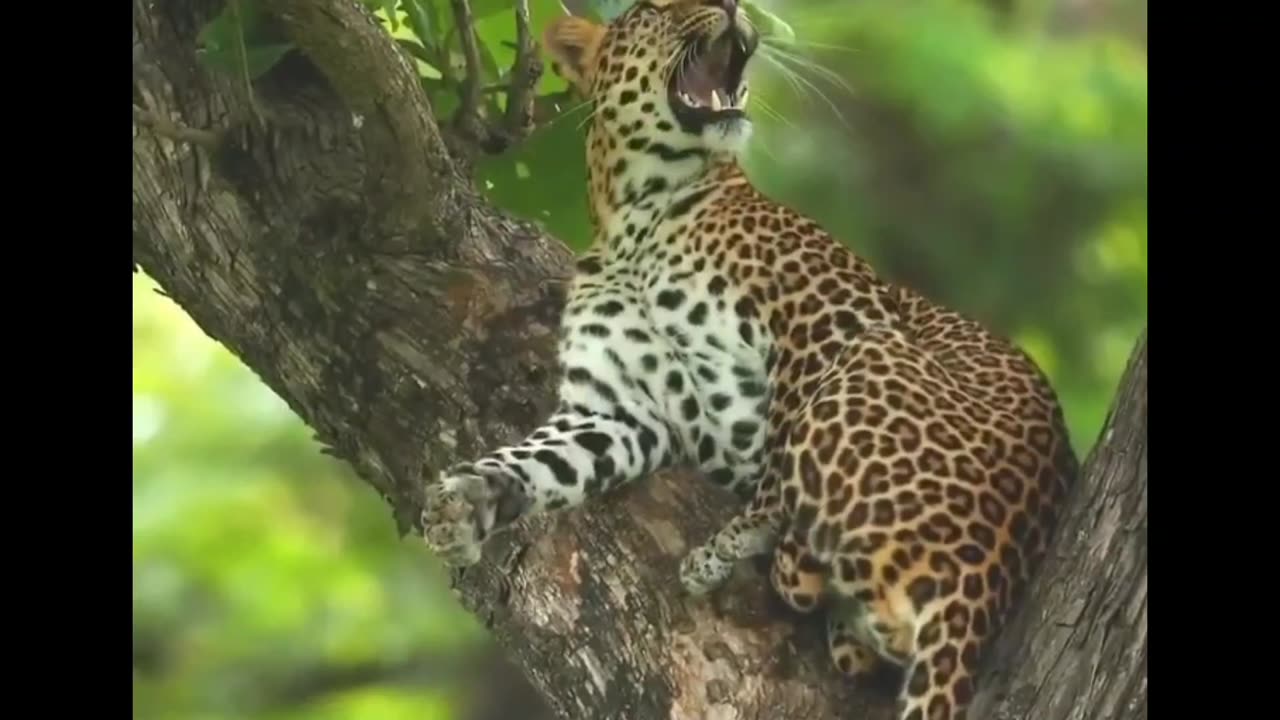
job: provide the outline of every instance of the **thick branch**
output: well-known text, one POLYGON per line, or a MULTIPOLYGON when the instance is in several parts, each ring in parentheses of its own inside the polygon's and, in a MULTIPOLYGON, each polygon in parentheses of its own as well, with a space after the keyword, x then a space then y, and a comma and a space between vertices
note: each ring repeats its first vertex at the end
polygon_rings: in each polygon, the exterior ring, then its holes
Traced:
POLYGON ((439 214, 449 197, 438 198, 439 190, 453 179, 454 167, 447 153, 414 66, 402 51, 387 39, 386 32, 360 3, 340 0, 265 0, 264 7, 281 20, 293 41, 322 72, 351 113, 351 122, 362 129, 361 134, 373 170, 369 196, 380 200, 380 226, 392 235, 414 233, 427 219, 439 214))
POLYGON ((219 139, 218 134, 210 131, 186 127, 135 105, 132 110, 135 121, 149 128, 157 134, 176 141, 189 143, 201 146, 208 149, 216 148, 219 139))
MULTIPOLYGON (((405 80, 403 60, 386 37, 377 42, 353 2, 272 0, 323 75, 295 57, 261 81, 268 126, 265 135, 226 136, 217 153, 141 131, 134 144, 134 258, 206 332, 233 350, 316 431, 318 439, 387 497, 402 530, 410 531, 420 509, 422 477, 447 464, 522 435, 551 410, 560 289, 569 270, 569 253, 534 227, 493 210, 451 172, 438 130, 414 100, 388 95, 405 80), (378 208, 416 203, 429 209, 413 234, 390 244, 378 208), (393 160, 368 120, 385 122, 387 135, 411 140, 414 152, 393 160), (351 122, 354 107, 368 115, 362 130, 351 122), (386 180, 397 175, 412 179, 413 191, 386 180), (420 167, 404 168, 382 175, 391 161, 420 167), (345 77, 379 88, 353 89, 345 77)), ((488 550, 484 563, 456 579, 461 601, 479 616, 561 716, 572 718, 646 720, 650 718, 887 718, 887 700, 847 689, 827 666, 819 625, 774 610, 760 578, 748 578, 719 605, 683 599, 675 580, 677 560, 733 511, 727 499, 689 477, 662 477, 578 510, 531 522, 488 550)), ((135 93, 159 99, 158 115, 190 119, 240 116, 243 99, 200 71, 193 55, 195 32, 215 8, 198 2, 158 4, 135 0, 135 93)), ((1145 437, 1145 415, 1134 415, 1131 389, 1112 421, 1113 437, 1095 457, 1068 524, 1067 544, 1083 529, 1091 553, 1116 546, 1117 525, 1093 524, 1094 497, 1140 497, 1145 518, 1145 465, 1121 472, 1111 453, 1132 452, 1128 437, 1145 437)), ((1030 635, 1051 631, 1067 600, 1049 584, 1096 569, 1075 559, 1058 563, 1031 594, 1030 635)), ((1118 614, 1088 614, 1088 608, 1123 607, 1146 594, 1106 595, 1104 578, 1075 584, 1100 589, 1078 621, 1077 638, 1103 636, 1102 653, 1119 637, 1127 644, 1139 634, 1116 635, 1118 614)), ((1065 719, 1055 698, 1082 702, 1093 689, 1119 686, 1070 683, 1067 690, 1040 692, 1032 718, 1065 719)), ((995 664, 1017 670, 991 687, 1041 687, 1043 661, 1008 663, 1022 645, 1014 645, 995 664)), ((1114 676, 1118 682, 1145 683, 1127 663, 1114 676)), ((1075 652, 1085 669, 1096 654, 1088 646, 1075 652)), ((1133 716, 1099 713, 1098 720, 1133 716)))
POLYGON ((1147 340, 1145 330, 1131 357, 1101 436, 1087 463, 1084 480, 1076 493, 1052 554, 1025 600, 1028 609, 1010 626, 998 644, 996 664, 987 672, 989 691, 976 705, 974 717, 996 720, 1026 718, 1070 718, 1082 720, 1143 719, 1147 718, 1147 340))

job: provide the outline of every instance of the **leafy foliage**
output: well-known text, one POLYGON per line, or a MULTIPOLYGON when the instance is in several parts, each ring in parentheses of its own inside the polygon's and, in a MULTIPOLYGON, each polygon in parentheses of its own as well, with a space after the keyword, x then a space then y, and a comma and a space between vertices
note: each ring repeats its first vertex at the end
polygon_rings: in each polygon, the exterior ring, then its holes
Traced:
POLYGON ((386 505, 341 464, 317 453, 308 430, 240 361, 201 332, 181 310, 156 294, 151 280, 139 275, 134 284, 134 659, 135 717, 149 719, 270 717, 453 718, 451 688, 415 684, 430 671, 424 648, 444 664, 474 648, 483 631, 454 601, 433 558, 417 542, 397 540, 386 505), (366 666, 406 666, 405 685, 391 692, 377 681, 330 692, 322 680, 366 666), (310 695, 297 689, 315 683, 321 685, 310 695))

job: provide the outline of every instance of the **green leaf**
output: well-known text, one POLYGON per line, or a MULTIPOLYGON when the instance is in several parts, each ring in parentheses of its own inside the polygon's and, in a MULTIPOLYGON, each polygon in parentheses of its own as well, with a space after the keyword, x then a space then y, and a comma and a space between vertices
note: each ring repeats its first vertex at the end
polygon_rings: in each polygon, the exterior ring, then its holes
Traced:
POLYGON ((249 78, 255 79, 275 65, 286 53, 293 49, 294 45, 288 44, 276 44, 278 45, 261 46, 253 48, 247 50, 247 59, 249 78))
POLYGON ((605 22, 611 21, 620 15, 634 3, 634 0, 591 0, 590 4, 592 9, 599 18, 605 22))
POLYGON ((197 58, 210 68, 229 73, 238 78, 254 79, 266 72, 294 46, 269 35, 264 28, 262 9, 253 0, 229 0, 221 12, 202 28, 197 35, 197 58))
POLYGON ((198 48, 211 52, 227 51, 233 49, 236 43, 236 38, 240 31, 237 16, 229 1, 221 12, 206 24, 197 34, 197 42, 198 48))
POLYGON ((593 7, 595 0, 561 0, 562 7, 571 15, 579 17, 583 17, 599 21, 600 19, 594 12, 593 7))
POLYGON ((440 25, 436 9, 433 0, 404 0, 403 5, 409 20, 409 24, 415 34, 424 45, 437 45, 439 38, 437 34, 440 25))
POLYGON ((392 27, 393 31, 399 29, 399 21, 397 11, 398 0, 381 0, 382 8, 386 15, 392 27))
MULTIPOLYGON (((446 91, 452 92, 451 88, 447 86, 441 78, 434 78, 424 77, 420 79, 422 86, 429 96, 446 91)), ((433 105, 437 104, 433 99, 433 105)))
MULTIPOLYGON (((504 14, 478 19, 475 24, 477 33, 493 56, 493 60, 499 68, 510 68, 516 57, 515 49, 516 31, 513 14, 504 14)), ((529 0, 531 34, 535 40, 540 37, 549 23, 553 20, 564 15, 560 0, 529 0)), ((565 86, 565 82, 554 73, 548 71, 543 73, 535 92, 540 95, 558 91, 565 86)))
POLYGON ((476 40, 479 51, 480 60, 483 71, 483 76, 488 83, 494 83, 501 80, 503 72, 499 67, 492 50, 492 43, 486 42, 482 38, 477 36, 476 40))
POLYGON ((443 81, 438 79, 422 78, 422 84, 427 93, 431 103, 433 112, 438 119, 450 118, 456 113, 460 105, 459 95, 453 86, 446 86, 443 81))
POLYGON ((515 3, 511 0, 475 0, 471 5, 473 19, 477 19, 487 17, 496 14, 505 10, 514 12, 515 3))
POLYGON ((292 44, 275 44, 246 48, 243 66, 238 54, 234 52, 204 55, 204 60, 207 65, 216 69, 237 75, 246 74, 251 80, 257 78, 266 72, 278 62, 282 56, 294 48, 292 44))
POLYGON ((776 15, 766 10, 750 0, 742 2, 742 7, 747 16, 763 37, 777 38, 785 42, 791 42, 795 40, 795 33, 792 27, 776 15))
POLYGON ((433 66, 434 60, 426 49, 419 43, 414 41, 401 38, 397 38, 396 43, 405 49, 416 59, 422 62, 433 66))
POLYGON ((537 221, 551 233, 577 251, 589 246, 591 234, 587 208, 585 146, 583 125, 589 109, 578 106, 537 128, 530 137, 503 155, 485 157, 478 162, 477 175, 486 194, 494 203, 509 211, 537 221))

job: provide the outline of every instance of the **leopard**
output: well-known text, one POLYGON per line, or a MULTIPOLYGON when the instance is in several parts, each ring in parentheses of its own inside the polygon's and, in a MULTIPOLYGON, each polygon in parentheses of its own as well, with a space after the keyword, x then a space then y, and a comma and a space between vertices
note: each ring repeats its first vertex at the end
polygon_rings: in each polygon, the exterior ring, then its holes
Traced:
POLYGON ((667 468, 686 467, 741 500, 732 518, 678 561, 678 582, 691 603, 725 587, 741 561, 768 558, 768 586, 796 614, 825 613, 828 659, 855 685, 885 666, 901 670, 896 705, 899 720, 964 720, 971 710, 981 659, 1045 555, 1079 469, 1058 397, 1046 374, 1023 349, 972 318, 886 277, 811 218, 764 194, 750 179, 742 161, 752 133, 746 72, 762 37, 738 0, 637 0, 610 21, 567 15, 551 20, 541 38, 553 70, 592 107, 585 131, 587 208, 593 230, 592 245, 578 256, 559 324, 557 403, 544 421, 520 440, 447 467, 425 483, 421 524, 425 544, 450 567, 474 566, 491 538, 531 515, 574 508, 667 468))

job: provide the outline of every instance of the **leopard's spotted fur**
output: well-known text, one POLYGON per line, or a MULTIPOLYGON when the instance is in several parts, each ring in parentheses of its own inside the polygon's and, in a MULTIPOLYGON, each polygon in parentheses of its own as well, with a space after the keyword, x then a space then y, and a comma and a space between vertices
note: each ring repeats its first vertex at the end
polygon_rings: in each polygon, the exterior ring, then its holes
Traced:
MULTIPOLYGON (((524 441, 454 467, 428 486, 423 535, 434 549, 453 564, 476 562, 484 539, 526 514, 570 506, 674 463, 692 462, 711 479, 751 500, 743 513, 682 561, 680 579, 692 593, 704 593, 724 583, 737 559, 772 552, 772 585, 796 611, 827 610, 831 658, 843 672, 858 676, 882 658, 907 669, 899 701, 901 720, 957 720, 966 714, 983 645, 1007 613, 1014 595, 1041 559, 1076 466, 1055 394, 1029 358, 974 322, 882 278, 817 224, 756 191, 733 158, 751 129, 744 113, 700 111, 677 99, 677 67, 703 61, 715 38, 727 38, 744 61, 758 40, 733 0, 641 0, 605 28, 575 17, 557 20, 544 38, 559 71, 595 103, 588 133, 589 189, 597 242, 581 260, 564 319, 559 410, 524 441)), ((733 62, 716 76, 738 82, 733 62)), ((723 97, 741 97, 740 88, 730 83, 723 97)))

